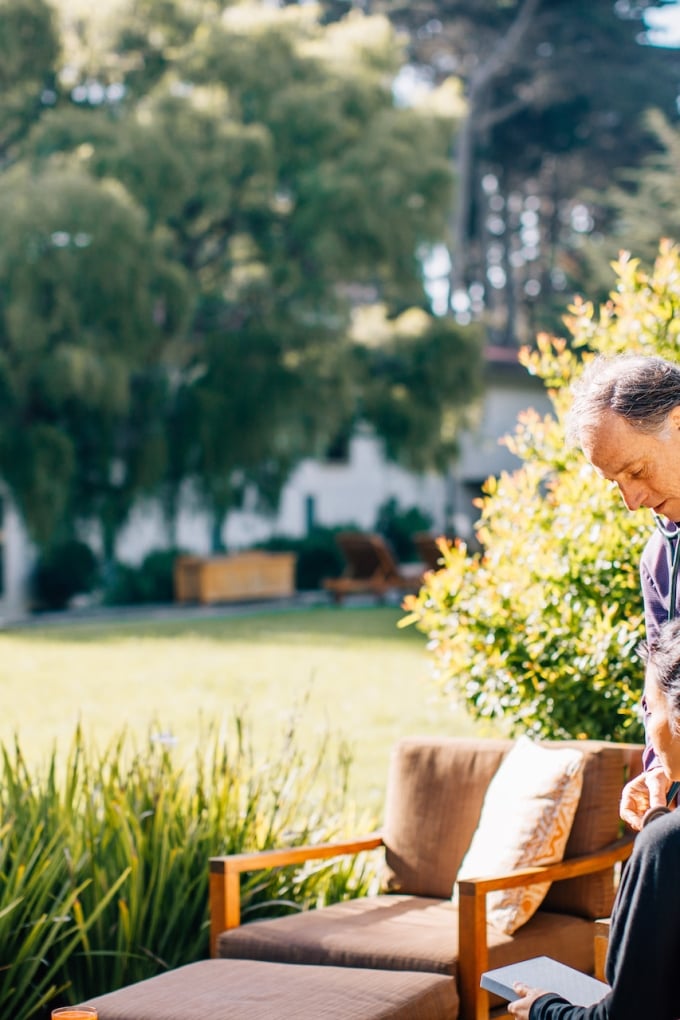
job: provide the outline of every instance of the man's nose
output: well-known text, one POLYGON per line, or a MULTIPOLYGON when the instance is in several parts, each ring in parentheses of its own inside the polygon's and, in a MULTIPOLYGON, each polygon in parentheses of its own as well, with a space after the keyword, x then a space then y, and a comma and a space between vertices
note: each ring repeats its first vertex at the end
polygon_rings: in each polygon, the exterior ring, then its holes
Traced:
POLYGON ((646 494, 644 487, 637 484, 624 483, 618 482, 618 486, 625 504, 629 511, 635 511, 645 504, 644 501, 646 494))

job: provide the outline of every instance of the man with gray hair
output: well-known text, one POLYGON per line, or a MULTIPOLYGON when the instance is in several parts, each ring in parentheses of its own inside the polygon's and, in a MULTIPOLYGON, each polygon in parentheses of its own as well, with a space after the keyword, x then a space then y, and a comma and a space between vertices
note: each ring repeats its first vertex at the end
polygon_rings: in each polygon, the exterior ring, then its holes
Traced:
MULTIPOLYGON (((620 355, 611 357, 599 356, 590 362, 572 388, 573 398, 567 421, 567 439, 581 447, 587 459, 605 479, 615 482, 629 511, 647 508, 652 512, 656 526, 643 552, 640 569, 647 641, 654 641, 663 622, 679 615, 678 576, 680 563, 680 366, 655 356, 620 355)), ((669 784, 649 744, 643 755, 644 772, 624 788, 621 800, 621 817, 636 830, 640 828, 644 814, 649 808, 665 804, 669 784)))

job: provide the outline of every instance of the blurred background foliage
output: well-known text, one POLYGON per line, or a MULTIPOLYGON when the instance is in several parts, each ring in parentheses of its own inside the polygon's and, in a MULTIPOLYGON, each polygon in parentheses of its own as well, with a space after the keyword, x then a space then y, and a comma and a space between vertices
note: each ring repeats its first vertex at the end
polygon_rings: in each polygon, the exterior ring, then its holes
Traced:
POLYGON ((437 0, 266 4, 199 0, 84 3, 80 0, 3 0, 0 4, 0 214, 0 450, 6 482, 39 545, 72 538, 82 520, 97 521, 108 560, 135 499, 152 493, 162 498, 171 546, 179 491, 188 479, 213 518, 216 549, 226 513, 244 504, 272 507, 290 471, 303 456, 320 456, 359 421, 369 421, 384 440, 388 455, 418 469, 447 467, 482 385, 483 348, 532 343, 538 329, 560 330, 560 316, 575 290, 606 297, 608 265, 622 244, 651 259, 660 235, 674 230, 680 54, 650 29, 650 15, 673 4, 536 0, 437 0))
MULTIPOLYGON (((643 346, 674 355, 676 249, 664 248, 648 278, 633 259, 620 261, 612 303, 594 311, 611 287, 610 263, 623 245, 651 263, 662 235, 673 237, 677 222, 679 50, 654 28, 654 16, 678 4, 536 0, 438 0, 267 4, 195 0, 113 0, 93 6, 81 0, 2 0, 0 7, 0 454, 3 476, 43 554, 44 580, 85 521, 99 522, 105 561, 90 568, 82 556, 81 590, 100 568, 111 579, 116 534, 139 496, 161 496, 171 551, 179 492, 188 479, 212 515, 216 550, 226 513, 244 503, 272 508, 291 469, 303 456, 322 455, 367 420, 384 440, 388 455, 414 468, 447 470, 483 385, 484 348, 526 346, 525 365, 554 389, 558 424, 525 418, 511 442, 526 464, 518 475, 489 481, 478 536, 486 553, 466 568, 469 622, 455 640, 500 657, 495 672, 471 679, 465 697, 483 714, 538 701, 552 714, 549 681, 532 673, 537 658, 587 673, 603 690, 599 736, 638 727, 624 665, 611 695, 603 662, 619 647, 630 648, 639 626, 630 564, 646 530, 615 508, 588 486, 560 439, 560 393, 588 351, 643 346), (536 558, 536 598, 518 599, 519 542, 536 558), (593 300, 572 306, 565 339, 535 339, 564 332, 561 317, 576 290, 593 300), (517 599, 532 636, 501 620, 512 621, 517 599), (494 592, 474 616, 474 592, 494 592), (556 626, 538 634, 554 607, 556 626), (511 693, 519 676, 527 691, 511 693)), ((147 563, 148 583, 117 573, 126 598, 149 599, 168 587, 169 554, 147 563)), ((332 534, 310 536, 305 585, 330 564, 332 534)), ((446 633, 449 599, 462 611, 452 552, 448 575, 434 575, 446 633)), ((557 731, 574 733, 580 712, 572 698, 573 718, 550 716, 557 731)), ((523 720, 541 731, 549 718, 531 714, 523 720)), ((446 648, 444 682, 456 673, 446 648)), ((421 602, 425 630, 431 605, 421 602)))
POLYGON ((106 558, 111 559, 116 535, 137 496, 161 494, 171 539, 180 485, 190 478, 213 517, 216 548, 225 515, 255 493, 262 507, 274 506, 283 483, 300 457, 321 453, 359 419, 371 421, 387 437, 390 456, 420 467, 442 466, 454 452, 465 408, 481 390, 481 330, 433 316, 425 287, 422 251, 444 238, 453 185, 449 148, 456 112, 399 106, 391 85, 404 59, 403 45, 386 17, 354 14, 326 24, 318 8, 186 2, 87 5, 8 0, 0 6, 1 35, 14 56, 5 69, 11 113, 0 141, 0 204, 4 225, 0 259, 0 444, 6 481, 39 544, 68 539, 80 520, 95 520, 101 527, 106 558), (379 343, 353 326, 365 307, 380 309, 379 343))

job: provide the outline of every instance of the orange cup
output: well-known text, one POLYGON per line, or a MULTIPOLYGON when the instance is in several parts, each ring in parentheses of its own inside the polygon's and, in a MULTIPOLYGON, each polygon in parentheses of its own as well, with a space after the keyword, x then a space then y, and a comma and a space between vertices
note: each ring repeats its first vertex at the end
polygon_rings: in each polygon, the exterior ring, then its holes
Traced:
POLYGON ((84 1006, 64 1006, 53 1009, 51 1013, 51 1020, 98 1020, 98 1015, 96 1007, 83 1005, 84 1006))

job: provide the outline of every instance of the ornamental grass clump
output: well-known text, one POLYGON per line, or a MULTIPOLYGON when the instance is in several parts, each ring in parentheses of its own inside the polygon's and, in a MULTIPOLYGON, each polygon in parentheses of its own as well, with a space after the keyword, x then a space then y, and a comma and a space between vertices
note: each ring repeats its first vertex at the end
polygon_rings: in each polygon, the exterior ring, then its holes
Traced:
POLYGON ((102 898, 88 919, 84 919, 78 909, 78 898, 85 888, 85 883, 73 883, 63 849, 61 831, 55 830, 48 839, 42 826, 24 830, 15 842, 10 837, 15 824, 10 820, 0 831, 0 874, 2 878, 0 901, 0 1015, 18 1020, 40 1016, 57 995, 67 992, 69 983, 65 975, 69 960, 82 944, 89 926, 95 922, 126 878, 124 872, 102 898))
MULTIPOLYGON (((340 747, 336 762, 329 762, 328 741, 309 756, 295 747, 293 726, 266 762, 255 759, 241 719, 227 740, 209 731, 191 759, 181 762, 179 749, 168 741, 149 738, 145 746, 137 749, 124 733, 102 752, 90 750, 78 729, 65 763, 53 753, 44 771, 29 771, 18 746, 2 756, 0 859, 0 1016, 23 1020, 47 1016, 46 1006, 76 1002, 208 955, 208 858, 213 855, 331 839, 345 832, 351 809, 345 798, 348 754, 340 747)), ((332 861, 299 874, 288 868, 244 878, 244 915, 280 913, 362 893, 373 876, 369 860, 333 868, 332 861)))

